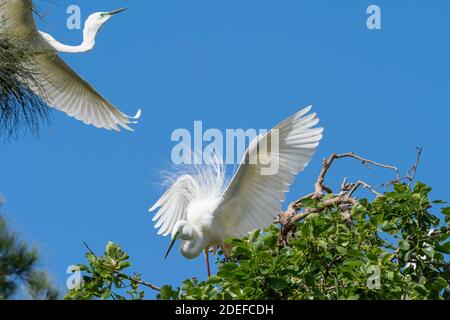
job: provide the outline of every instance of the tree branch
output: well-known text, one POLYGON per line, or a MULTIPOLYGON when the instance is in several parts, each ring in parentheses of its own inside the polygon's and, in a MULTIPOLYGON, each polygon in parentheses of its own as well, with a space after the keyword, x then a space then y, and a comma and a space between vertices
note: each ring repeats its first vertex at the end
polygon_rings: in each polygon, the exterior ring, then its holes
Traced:
POLYGON ((315 185, 315 193, 316 193, 315 197, 319 197, 323 195, 324 187, 324 183, 325 177, 328 171, 333 163, 336 159, 349 158, 353 158, 360 161, 363 165, 370 169, 370 164, 379 167, 391 170, 393 170, 398 178, 400 177, 398 173, 399 171, 398 167, 382 164, 369 159, 364 158, 352 152, 348 153, 340 154, 333 153, 328 159, 324 159, 322 166, 322 170, 319 176, 315 185))
POLYGON ((142 280, 135 277, 129 276, 125 274, 121 273, 116 274, 121 278, 147 287, 156 291, 161 291, 161 288, 158 287, 148 282, 142 280))
POLYGON ((380 197, 383 195, 378 192, 372 187, 363 181, 361 180, 360 180, 355 184, 353 186, 347 195, 347 197, 351 197, 358 188, 362 186, 363 188, 368 190, 373 193, 376 197, 380 197))
POLYGON ((394 171, 397 179, 393 181, 399 181, 406 178, 410 183, 414 180, 415 175, 419 162, 422 151, 419 147, 418 151, 415 164, 408 172, 405 178, 400 177, 398 168, 394 166, 383 164, 360 156, 352 152, 340 154, 332 153, 328 159, 325 158, 322 163, 322 168, 314 186, 314 192, 300 198, 290 204, 286 212, 280 212, 274 222, 281 225, 279 240, 279 245, 286 245, 289 234, 292 233, 296 223, 305 219, 310 215, 316 213, 320 213, 326 209, 336 207, 340 209, 347 224, 351 224, 351 208, 359 202, 354 197, 355 192, 361 187, 371 192, 377 197, 382 197, 382 194, 378 192, 371 186, 363 180, 359 180, 355 183, 348 183, 347 177, 343 180, 339 194, 324 201, 325 192, 329 194, 334 194, 333 190, 325 185, 325 179, 328 172, 335 160, 345 158, 352 158, 358 160, 369 169, 374 166, 394 171), (305 208, 303 211, 299 212, 302 208, 302 204, 305 199, 313 199, 321 201, 321 207, 305 208))

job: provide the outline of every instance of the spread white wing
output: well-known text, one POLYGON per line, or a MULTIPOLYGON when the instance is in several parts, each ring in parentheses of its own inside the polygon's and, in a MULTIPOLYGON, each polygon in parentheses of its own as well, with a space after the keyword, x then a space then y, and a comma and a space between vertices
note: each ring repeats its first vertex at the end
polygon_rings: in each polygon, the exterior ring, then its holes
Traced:
POLYGON ((39 87, 35 90, 38 95, 43 95, 43 97, 49 105, 87 124, 91 124, 98 128, 119 130, 119 126, 128 130, 132 130, 127 124, 135 123, 134 119, 140 118, 140 110, 134 117, 130 117, 120 111, 99 94, 91 85, 79 76, 61 59, 54 52, 48 52, 42 54, 36 55, 32 66, 28 66, 34 69, 34 73, 38 76, 39 87))
POLYGON ((271 224, 281 208, 281 204, 285 199, 285 193, 289 191, 290 185, 294 182, 295 176, 307 166, 316 150, 322 137, 323 128, 313 128, 319 121, 315 114, 305 115, 310 111, 311 106, 295 114, 271 130, 267 135, 256 138, 249 146, 238 170, 223 195, 223 200, 216 213, 224 232, 227 237, 241 237, 254 230, 264 228, 271 224), (278 161, 278 170, 271 173, 266 162, 254 161, 256 156, 264 157, 265 153, 272 160, 273 168, 277 167, 274 161, 278 161), (278 151, 275 144, 278 140, 278 151))
POLYGON ((186 213, 187 206, 188 206, 192 199, 193 195, 194 186, 196 182, 190 175, 184 175, 177 179, 177 180, 169 189, 153 206, 149 211, 151 212, 159 208, 159 211, 154 215, 153 221, 157 221, 154 228, 159 228, 158 233, 166 236, 171 233, 177 221, 183 220, 187 220, 186 213))
POLYGON ((17 38, 26 42, 30 51, 36 51, 31 63, 25 66, 33 72, 37 81, 28 84, 32 90, 46 101, 48 105, 69 115, 87 124, 91 124, 99 128, 119 130, 119 126, 132 131, 128 125, 140 116, 140 110, 134 117, 130 117, 120 111, 104 98, 88 83, 73 71, 63 60, 59 58, 54 50, 38 32, 33 16, 33 4, 31 0, 0 0, 0 34, 7 35, 13 39, 17 38))

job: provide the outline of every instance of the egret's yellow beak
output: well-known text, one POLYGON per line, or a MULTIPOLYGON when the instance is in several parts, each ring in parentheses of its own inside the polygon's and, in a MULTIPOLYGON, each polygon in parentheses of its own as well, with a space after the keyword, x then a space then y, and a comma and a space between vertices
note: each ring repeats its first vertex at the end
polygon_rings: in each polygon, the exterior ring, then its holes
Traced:
POLYGON ((113 10, 115 11, 111 11, 107 14, 111 15, 114 15, 122 12, 128 9, 129 8, 120 8, 122 9, 113 10))
POLYGON ((180 233, 181 232, 178 232, 174 234, 172 238, 167 251, 166 252, 164 259, 166 259, 174 245, 176 241, 177 240, 178 240, 180 233))

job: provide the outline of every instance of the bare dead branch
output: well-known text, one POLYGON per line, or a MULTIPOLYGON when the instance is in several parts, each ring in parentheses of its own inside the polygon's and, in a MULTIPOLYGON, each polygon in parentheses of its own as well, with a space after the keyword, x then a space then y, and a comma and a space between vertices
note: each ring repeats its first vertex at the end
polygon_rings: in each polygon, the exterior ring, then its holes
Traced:
POLYGON ((348 194, 346 195, 349 197, 351 197, 358 188, 362 186, 363 188, 368 190, 373 193, 376 197, 380 197, 383 195, 378 192, 371 186, 365 182, 361 180, 360 180, 355 184, 354 184, 352 188, 348 194))
POLYGON ((408 186, 411 186, 412 183, 415 178, 416 174, 420 161, 421 156, 423 151, 423 148, 421 147, 416 147, 417 152, 416 157, 416 161, 415 163, 408 172, 409 178, 409 182, 408 186))
MULTIPOLYGON (((336 159, 349 158, 353 158, 360 161, 364 165, 369 168, 371 167, 368 165, 371 165, 391 170, 395 172, 397 178, 399 178, 399 171, 397 167, 376 162, 372 160, 364 158, 352 152, 341 154, 333 153, 328 159, 324 159, 322 164, 322 168, 314 187, 314 193, 310 194, 299 199, 291 204, 288 211, 291 213, 296 211, 300 209, 301 202, 306 198, 321 199, 324 195, 324 191, 330 194, 334 194, 333 190, 325 185, 324 182, 327 173, 333 163, 336 159)), ((359 181, 355 184, 351 185, 347 183, 347 178, 345 178, 342 184, 341 188, 341 192, 346 194, 353 189, 349 197, 361 186, 369 190, 373 193, 378 197, 381 195, 372 187, 363 181, 359 181)))
POLYGON ((334 207, 338 207, 342 214, 344 220, 349 227, 352 223, 351 208, 359 202, 354 197, 355 192, 361 187, 369 191, 377 197, 382 197, 382 194, 377 191, 370 185, 363 180, 359 180, 355 183, 349 183, 347 177, 343 180, 340 191, 337 195, 324 199, 326 193, 334 195, 333 190, 324 184, 327 173, 336 159, 351 158, 358 160, 369 169, 374 166, 394 171, 396 177, 395 181, 406 179, 411 183, 414 179, 417 168, 419 164, 422 148, 417 148, 418 151, 415 164, 408 172, 407 176, 402 178, 399 174, 399 170, 397 167, 380 163, 369 159, 364 158, 352 152, 340 154, 332 153, 329 158, 325 158, 322 163, 322 168, 314 186, 314 192, 304 196, 291 203, 286 212, 280 212, 274 222, 281 225, 279 237, 279 244, 283 246, 287 245, 287 240, 289 236, 295 229, 295 224, 302 221, 312 214, 319 214, 325 210, 334 207), (300 212, 302 208, 302 202, 307 199, 311 199, 320 201, 320 207, 305 208, 300 212))
POLYGON ((327 173, 333 163, 336 159, 349 158, 353 158, 360 161, 363 165, 370 169, 370 164, 371 165, 386 169, 393 170, 399 179, 399 171, 397 167, 383 164, 374 161, 369 159, 364 158, 352 152, 341 154, 333 153, 328 159, 324 159, 321 172, 319 176, 315 185, 315 197, 320 198, 323 194, 324 189, 325 191, 324 185, 324 181, 327 173))
POLYGON ((409 182, 408 183, 409 188, 410 187, 414 180, 416 175, 417 170, 419 166, 421 157, 423 152, 423 148, 421 147, 416 147, 417 152, 416 153, 416 160, 414 165, 410 168, 405 176, 401 176, 396 178, 396 179, 390 181, 387 184, 388 187, 400 182, 405 181, 409 182))

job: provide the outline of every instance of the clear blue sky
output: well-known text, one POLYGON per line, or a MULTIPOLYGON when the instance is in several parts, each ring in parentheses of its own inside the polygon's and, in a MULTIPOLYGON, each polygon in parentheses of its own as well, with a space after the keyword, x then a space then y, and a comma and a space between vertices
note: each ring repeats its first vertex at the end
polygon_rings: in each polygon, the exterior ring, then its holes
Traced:
MULTIPOLYGON (((96 87, 102 94, 127 113, 132 114, 139 108, 143 108, 143 116, 134 133, 112 133, 87 126, 55 111, 52 127, 43 128, 39 139, 29 138, 0 145, 0 192, 8 199, 4 211, 14 227, 28 240, 37 244, 43 253, 42 267, 48 268, 60 286, 65 284, 67 266, 84 261, 83 239, 99 253, 109 240, 121 244, 132 257, 134 271, 140 271, 145 279, 156 284, 180 284, 181 280, 193 276, 205 277, 203 258, 188 262, 175 251, 166 262, 162 259, 169 239, 157 236, 147 210, 162 193, 159 171, 167 169, 173 144, 169 137, 175 128, 192 128, 194 120, 202 120, 205 128, 269 128, 302 107, 313 104, 326 130, 324 139, 313 162, 298 178, 289 195, 289 200, 310 191, 320 168, 321 159, 333 152, 353 151, 382 162, 398 165, 406 171, 414 161, 416 145, 425 147, 418 178, 434 187, 433 198, 450 200, 449 182, 450 54, 449 1, 383 1, 265 0, 127 1, 123 0, 60 1, 50 7, 40 27, 63 42, 77 44, 81 39, 81 31, 65 29, 66 7, 70 4, 80 4, 84 20, 90 13, 128 6, 128 11, 111 19, 101 31, 95 51, 82 55, 63 55, 65 60, 96 87), (379 4, 382 11, 382 31, 371 31, 366 28, 366 9, 369 4, 379 4)), ((345 175, 354 179, 363 178, 376 185, 392 176, 381 170, 368 171, 351 159, 337 165, 330 176, 331 184, 337 185, 345 175)))

